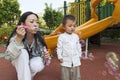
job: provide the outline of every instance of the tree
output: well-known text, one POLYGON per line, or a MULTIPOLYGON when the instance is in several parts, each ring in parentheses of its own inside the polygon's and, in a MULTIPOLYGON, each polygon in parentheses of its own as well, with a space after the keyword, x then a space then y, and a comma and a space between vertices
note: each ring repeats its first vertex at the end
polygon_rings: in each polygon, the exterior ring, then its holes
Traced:
POLYGON ((100 6, 105 6, 107 2, 107 0, 103 0, 100 2, 100 6))
POLYGON ((6 24, 11 25, 11 23, 15 23, 16 20, 20 17, 21 11, 19 9, 19 2, 18 4, 17 0, 0 0, 0 28, 2 24, 3 26, 4 23, 8 23, 6 24))
POLYGON ((43 20, 44 19, 46 23, 49 28, 54 28, 54 27, 59 25, 61 23, 63 16, 63 15, 61 11, 57 11, 53 9, 52 10, 52 6, 51 3, 49 7, 47 3, 44 5, 46 5, 45 12, 43 16, 43 20))

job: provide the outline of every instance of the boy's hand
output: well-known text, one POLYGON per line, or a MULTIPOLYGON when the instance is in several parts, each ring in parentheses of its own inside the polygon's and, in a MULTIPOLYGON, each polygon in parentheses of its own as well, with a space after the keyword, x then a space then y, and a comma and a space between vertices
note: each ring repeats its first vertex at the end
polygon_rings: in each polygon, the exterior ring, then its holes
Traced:
POLYGON ((63 63, 63 59, 59 59, 60 63, 63 63))

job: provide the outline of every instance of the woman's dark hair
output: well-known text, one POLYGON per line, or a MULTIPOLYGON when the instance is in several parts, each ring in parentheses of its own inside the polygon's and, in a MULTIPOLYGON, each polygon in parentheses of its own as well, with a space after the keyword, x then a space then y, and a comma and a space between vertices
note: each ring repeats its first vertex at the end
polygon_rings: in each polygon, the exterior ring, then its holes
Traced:
POLYGON ((27 12, 23 13, 19 20, 19 21, 17 25, 21 25, 21 23, 25 23, 26 18, 30 15, 33 14, 38 18, 38 15, 32 12, 27 12))
MULTIPOLYGON (((18 25, 16 26, 21 25, 22 22, 24 25, 25 21, 29 15, 34 14, 38 19, 38 15, 32 12, 26 12, 24 13, 23 13, 19 20, 18 24, 16 24, 18 25)), ((37 39, 41 42, 43 46, 46 46, 46 44, 44 40, 41 35, 40 31, 38 31, 35 35, 35 44, 37 40, 37 39)), ((16 33, 16 31, 17 27, 15 27, 15 28, 8 39, 8 41, 6 45, 7 47, 9 45, 11 37, 13 37, 16 33)), ((23 43, 24 41, 26 37, 26 35, 23 40, 23 43)), ((36 45, 37 47, 37 44, 36 45)))
POLYGON ((62 21, 62 23, 65 27, 66 24, 66 22, 69 18, 69 20, 75 21, 75 17, 72 15, 68 15, 64 16, 64 17, 62 21))

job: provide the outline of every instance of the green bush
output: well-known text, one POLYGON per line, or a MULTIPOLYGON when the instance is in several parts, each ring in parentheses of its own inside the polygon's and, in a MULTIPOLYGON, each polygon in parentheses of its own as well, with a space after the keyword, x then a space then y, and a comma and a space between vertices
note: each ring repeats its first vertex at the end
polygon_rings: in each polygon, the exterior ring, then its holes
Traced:
POLYGON ((8 38, 13 30, 14 26, 10 26, 12 27, 1 27, 0 30, 0 44, 5 44, 7 40, 6 40, 2 40, 2 35, 6 35, 7 39, 8 39, 8 38))

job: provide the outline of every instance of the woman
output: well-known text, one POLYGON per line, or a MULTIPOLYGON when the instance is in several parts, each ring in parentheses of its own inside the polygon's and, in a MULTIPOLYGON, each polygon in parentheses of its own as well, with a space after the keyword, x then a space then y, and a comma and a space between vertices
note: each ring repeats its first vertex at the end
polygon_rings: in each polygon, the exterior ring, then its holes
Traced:
POLYGON ((33 76, 34 77, 36 73, 41 71, 44 67, 45 61, 46 58, 50 59, 50 57, 47 52, 46 47, 46 46, 45 42, 40 33, 40 31, 38 31, 39 27, 38 21, 38 17, 37 14, 36 14, 32 12, 25 12, 20 18, 20 19, 17 26, 13 31, 10 37, 9 38, 7 45, 7 49, 6 50, 7 56, 5 58, 9 60, 10 60, 13 65, 14 66, 15 66, 17 72, 18 80, 32 80, 33 76))

